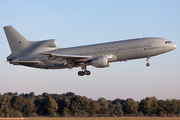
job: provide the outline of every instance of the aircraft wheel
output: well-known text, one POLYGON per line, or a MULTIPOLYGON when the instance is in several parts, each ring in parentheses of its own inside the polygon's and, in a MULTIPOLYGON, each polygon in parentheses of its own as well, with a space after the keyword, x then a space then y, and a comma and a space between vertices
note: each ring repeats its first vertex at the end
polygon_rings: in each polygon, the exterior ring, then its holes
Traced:
POLYGON ((146 66, 149 67, 150 65, 150 63, 147 63, 146 66))
POLYGON ((91 72, 87 70, 85 71, 84 72, 85 75, 90 75, 91 73, 91 72))
POLYGON ((83 71, 79 71, 78 74, 80 76, 84 76, 85 73, 83 71))

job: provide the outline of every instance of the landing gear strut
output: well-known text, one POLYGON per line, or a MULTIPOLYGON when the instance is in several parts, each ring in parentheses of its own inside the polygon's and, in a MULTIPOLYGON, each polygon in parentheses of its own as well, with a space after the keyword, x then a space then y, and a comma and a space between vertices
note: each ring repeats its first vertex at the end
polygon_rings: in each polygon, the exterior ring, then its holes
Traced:
POLYGON ((86 65, 81 65, 81 67, 82 71, 79 71, 78 74, 79 76, 90 75, 92 73, 86 69, 86 65))
POLYGON ((146 59, 146 63, 147 61, 146 66, 149 67, 150 65, 149 61, 150 57, 149 57, 147 58, 146 59))

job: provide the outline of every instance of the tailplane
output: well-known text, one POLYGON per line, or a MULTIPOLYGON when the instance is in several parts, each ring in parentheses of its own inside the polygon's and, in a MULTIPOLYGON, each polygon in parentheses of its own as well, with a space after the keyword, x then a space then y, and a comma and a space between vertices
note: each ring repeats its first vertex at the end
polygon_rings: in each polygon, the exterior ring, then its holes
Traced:
POLYGON ((8 42, 12 53, 16 53, 22 50, 28 46, 29 46, 30 42, 31 41, 29 41, 14 28, 15 27, 9 26, 5 26, 4 29, 8 42))

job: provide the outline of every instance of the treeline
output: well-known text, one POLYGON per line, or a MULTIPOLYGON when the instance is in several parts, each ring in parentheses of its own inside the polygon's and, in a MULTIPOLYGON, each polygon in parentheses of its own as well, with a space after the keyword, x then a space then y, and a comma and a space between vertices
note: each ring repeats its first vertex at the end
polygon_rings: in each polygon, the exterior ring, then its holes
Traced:
POLYGON ((2 95, 0 93, 0 117, 22 117, 20 116, 29 117, 45 116, 70 117, 110 117, 133 116, 159 116, 163 117, 168 116, 172 117, 175 116, 180 116, 180 100, 175 99, 159 100, 155 97, 147 97, 139 102, 134 100, 130 98, 125 100, 117 98, 117 99, 110 101, 112 100, 107 100, 104 98, 100 98, 96 101, 83 96, 75 95, 74 93, 70 92, 69 92, 65 94, 52 94, 44 93, 41 95, 36 95, 32 92, 28 94, 22 94, 18 95, 17 93, 13 93, 9 92, 2 95))

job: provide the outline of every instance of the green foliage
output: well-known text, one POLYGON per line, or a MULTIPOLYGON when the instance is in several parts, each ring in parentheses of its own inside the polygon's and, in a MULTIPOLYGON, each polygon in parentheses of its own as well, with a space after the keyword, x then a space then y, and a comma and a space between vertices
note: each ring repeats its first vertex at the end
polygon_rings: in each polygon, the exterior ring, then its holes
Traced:
POLYGON ((76 96, 71 100, 69 108, 71 112, 74 116, 88 116, 87 111, 89 111, 90 107, 90 100, 88 98, 79 96, 76 96))
POLYGON ((124 112, 122 110, 122 105, 118 102, 117 101, 114 112, 116 116, 120 117, 124 115, 124 112))
POLYGON ((10 109, 9 113, 9 117, 22 117, 23 116, 22 112, 19 111, 15 109, 10 109))
POLYGON ((3 96, 2 96, 0 92, 0 100, 1 100, 3 96))
POLYGON ((71 117, 71 114, 69 109, 67 108, 69 107, 65 107, 63 110, 62 115, 64 117, 71 117))
POLYGON ((108 108, 108 103, 106 99, 104 98, 99 98, 98 101, 101 108, 108 108))
POLYGON ((168 100, 170 99, 164 100, 159 100, 155 97, 147 97, 139 102, 135 101, 132 99, 122 100, 124 99, 118 99, 118 98, 112 101, 111 100, 107 100, 104 98, 100 98, 96 101, 87 98, 87 97, 75 95, 74 93, 70 92, 62 94, 52 94, 44 93, 41 95, 35 95, 33 91, 28 94, 21 93, 23 94, 18 95, 16 91, 16 93, 9 92, 2 95, 0 93, 0 117, 26 117, 49 116, 56 116, 69 117, 73 116, 88 117, 86 116, 93 117, 110 117, 133 116, 158 116, 162 117, 166 116, 171 117, 180 116, 180 100, 174 99, 168 100))
POLYGON ((124 104, 124 112, 128 114, 132 114, 137 115, 138 113, 138 108, 139 106, 137 102, 132 99, 127 99, 125 103, 124 104))
POLYGON ((16 96, 12 97, 11 102, 12 107, 17 110, 23 112, 24 111, 24 107, 26 104, 26 100, 20 95, 18 96, 16 96))
POLYGON ((8 96, 10 95, 4 95, 1 100, 0 105, 0 116, 3 117, 10 117, 10 111, 11 107, 10 103, 11 97, 8 96))
POLYGON ((100 109, 100 107, 98 103, 92 100, 90 100, 89 105, 89 107, 88 112, 90 116, 96 116, 96 114, 100 109))
POLYGON ((157 115, 161 117, 164 115, 164 109, 162 107, 158 106, 157 109, 157 115))
POLYGON ((170 99, 172 100, 166 99, 168 100, 164 101, 163 107, 165 111, 169 114, 176 114, 180 113, 180 108, 179 110, 180 105, 179 101, 175 99, 170 99))
POLYGON ((143 114, 148 115, 156 114, 158 106, 157 101, 158 101, 156 97, 146 97, 145 99, 141 100, 140 104, 139 105, 139 111, 143 112, 143 114))
POLYGON ((63 114, 63 112, 66 106, 67 107, 68 106, 65 101, 60 99, 61 100, 57 100, 58 108, 57 112, 60 114, 63 114))
POLYGON ((26 102, 24 106, 24 110, 23 111, 26 116, 34 116, 32 115, 35 109, 35 106, 32 100, 28 99, 27 101, 26 99, 26 102))
POLYGON ((52 116, 56 116, 56 112, 58 109, 58 105, 56 101, 49 95, 47 95, 46 98, 43 103, 44 109, 44 114, 52 116))
POLYGON ((9 93, 5 93, 4 95, 8 95, 10 97, 17 96, 19 94, 17 92, 13 93, 11 92, 7 92, 9 93))
POLYGON ((30 92, 29 94, 30 98, 36 97, 35 96, 34 92, 30 92))
POLYGON ((44 110, 43 106, 44 108, 43 103, 43 101, 42 101, 38 99, 39 100, 35 100, 34 103, 35 107, 35 111, 38 115, 42 115, 44 110))

